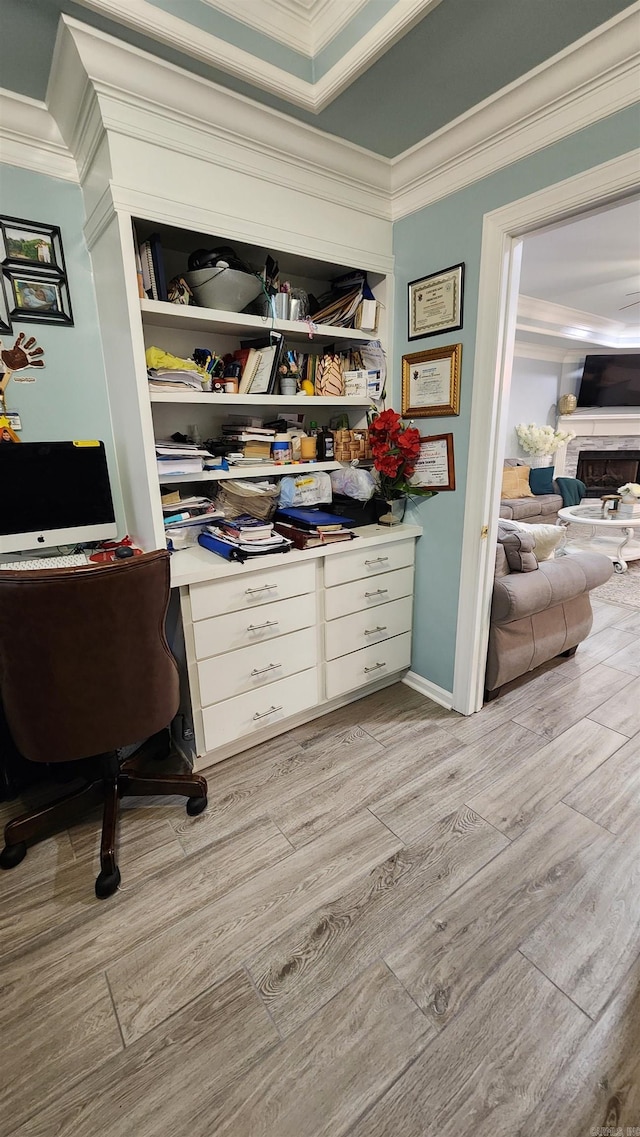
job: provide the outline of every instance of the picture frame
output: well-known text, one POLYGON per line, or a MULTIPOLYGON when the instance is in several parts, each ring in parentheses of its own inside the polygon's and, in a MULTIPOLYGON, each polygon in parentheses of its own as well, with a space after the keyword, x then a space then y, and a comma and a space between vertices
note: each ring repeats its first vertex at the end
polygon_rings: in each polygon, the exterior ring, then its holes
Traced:
POLYGON ((462 346, 460 343, 403 355, 402 360, 402 417, 416 418, 421 417, 452 416, 459 414, 462 346))
POLYGON ((3 266, 18 270, 51 271, 66 276, 66 272, 60 227, 2 215, 0 219, 0 256, 3 266))
POLYGON ((416 465, 415 472, 411 479, 411 484, 434 491, 455 491, 455 470, 453 440, 452 432, 438 435, 420 437, 420 452, 416 465))
POLYGON ((408 283, 408 337, 410 341, 461 329, 463 322, 464 262, 425 276, 408 283))
POLYGON ((69 325, 74 325, 67 282, 64 275, 56 272, 32 271, 4 265, 2 270, 7 294, 9 310, 9 321, 14 322, 51 323, 69 325))
POLYGON ((9 317, 9 309, 6 295, 2 280, 0 278, 0 335, 3 333, 12 333, 12 326, 9 317))

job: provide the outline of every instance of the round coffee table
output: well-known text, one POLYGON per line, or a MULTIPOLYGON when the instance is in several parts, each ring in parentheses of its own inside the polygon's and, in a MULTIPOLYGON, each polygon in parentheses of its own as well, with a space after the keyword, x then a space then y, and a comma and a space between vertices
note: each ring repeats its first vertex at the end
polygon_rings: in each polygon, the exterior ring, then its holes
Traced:
POLYGON ((640 558, 640 541, 634 539, 634 528, 630 519, 603 518, 600 505, 581 504, 581 505, 562 508, 558 514, 558 523, 564 527, 563 537, 556 550, 556 556, 561 556, 576 551, 588 551, 601 552, 613 561, 614 569, 617 573, 623 573, 627 571, 629 561, 640 558), (580 526, 591 531, 588 533, 569 537, 568 525, 580 526))

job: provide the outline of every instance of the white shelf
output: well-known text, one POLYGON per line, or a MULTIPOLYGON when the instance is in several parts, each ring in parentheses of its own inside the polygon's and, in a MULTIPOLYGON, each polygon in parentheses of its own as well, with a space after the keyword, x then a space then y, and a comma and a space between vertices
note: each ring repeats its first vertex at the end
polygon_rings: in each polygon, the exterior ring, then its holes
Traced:
POLYGON ((160 485, 178 484, 192 482, 217 481, 229 479, 235 479, 259 477, 294 475, 322 470, 329 471, 342 468, 342 463, 335 461, 320 461, 311 463, 267 464, 256 466, 237 466, 227 471, 221 470, 204 471, 194 474, 171 475, 159 476, 160 485))
POLYGON ((302 409, 308 407, 341 407, 368 407, 373 405, 371 399, 367 397, 342 396, 334 398, 319 396, 247 394, 216 394, 208 392, 200 392, 184 388, 179 391, 171 391, 149 390, 150 403, 196 404, 206 404, 214 408, 222 406, 258 406, 302 409))
POLYGON ((240 336, 243 332, 266 335, 270 330, 282 332, 290 339, 299 339, 311 343, 328 343, 339 340, 366 342, 376 338, 376 333, 352 328, 345 328, 328 325, 316 325, 310 340, 308 323, 302 321, 274 320, 269 317, 222 311, 193 306, 187 306, 161 301, 140 299, 143 322, 148 325, 191 331, 209 331, 224 335, 240 336))

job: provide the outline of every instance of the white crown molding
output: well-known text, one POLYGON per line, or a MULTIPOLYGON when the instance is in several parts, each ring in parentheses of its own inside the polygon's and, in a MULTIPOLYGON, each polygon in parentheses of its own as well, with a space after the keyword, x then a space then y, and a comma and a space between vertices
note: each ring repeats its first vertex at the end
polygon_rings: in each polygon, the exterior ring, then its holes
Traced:
POLYGON ((636 1, 629 8, 399 156, 391 160, 392 219, 399 219, 459 190, 576 131, 637 102, 640 85, 640 3, 636 1))
POLYGON ((181 18, 156 7, 146 0, 79 0, 87 8, 204 63, 269 92, 280 98, 314 113, 319 113, 327 106, 431 10, 442 0, 403 0, 381 18, 330 70, 313 82, 301 78, 190 24, 181 18))
POLYGON ((514 357, 518 358, 529 359, 561 364, 565 363, 569 353, 568 348, 555 346, 553 344, 537 343, 530 343, 522 339, 516 339, 514 347, 514 357))
POLYGON ((44 103, 0 88, 0 162, 78 183, 78 170, 72 154, 64 142, 57 124, 44 103))
POLYGON ((227 166, 326 200, 331 200, 388 221, 390 217, 388 160, 336 138, 174 66, 90 28, 63 15, 58 33, 47 98, 65 140, 76 157, 83 180, 104 130, 195 157, 204 165, 227 166))
POLYGON ((617 348, 634 348, 640 345, 640 326, 634 326, 537 298, 521 295, 518 300, 517 331, 543 335, 573 343, 596 344, 604 347, 617 348))
POLYGON ((311 59, 339 34, 342 30, 367 4, 369 0, 297 0, 270 0, 268 24, 265 24, 264 0, 243 0, 242 4, 235 0, 203 0, 211 7, 300 53, 311 59))

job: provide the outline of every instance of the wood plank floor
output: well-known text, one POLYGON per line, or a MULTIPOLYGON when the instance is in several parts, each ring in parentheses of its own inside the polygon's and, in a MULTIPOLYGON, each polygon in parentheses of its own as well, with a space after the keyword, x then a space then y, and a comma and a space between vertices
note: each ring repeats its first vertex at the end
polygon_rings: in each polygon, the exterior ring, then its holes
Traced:
MULTIPOLYGON (((121 890, 107 903, 94 900, 99 816, 30 850, 22 866, 0 875, 0 1023, 5 1049, 0 1086, 0 1137, 486 1137, 557 1132, 570 1137, 640 1125, 640 617, 631 608, 596 601, 593 633, 572 659, 554 661, 510 687, 477 715, 464 719, 399 684, 210 769, 208 811, 191 820, 178 799, 131 799, 122 813, 121 890)), ((3 803, 0 823, 20 810, 16 803, 3 803)))

